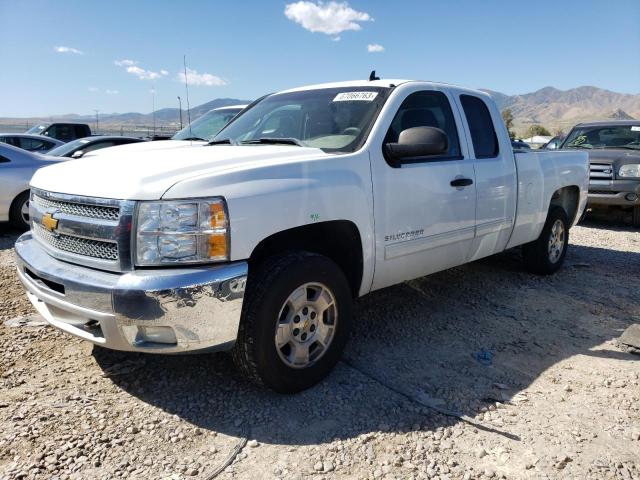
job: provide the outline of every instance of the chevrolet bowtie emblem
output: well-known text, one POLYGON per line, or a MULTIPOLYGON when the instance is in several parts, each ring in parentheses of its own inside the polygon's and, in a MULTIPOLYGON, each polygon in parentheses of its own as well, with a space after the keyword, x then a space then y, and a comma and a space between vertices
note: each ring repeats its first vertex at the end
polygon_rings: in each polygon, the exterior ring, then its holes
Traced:
POLYGON ((42 224, 45 229, 51 232, 57 228, 58 224, 58 220, 54 218, 53 217, 51 213, 46 213, 42 218, 42 224))

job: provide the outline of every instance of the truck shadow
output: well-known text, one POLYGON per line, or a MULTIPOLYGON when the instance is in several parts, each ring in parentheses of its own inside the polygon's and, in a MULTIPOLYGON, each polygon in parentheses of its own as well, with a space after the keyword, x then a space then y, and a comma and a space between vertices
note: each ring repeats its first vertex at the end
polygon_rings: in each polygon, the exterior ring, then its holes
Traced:
MULTIPOLYGON (((536 277, 523 270, 517 250, 370 294, 357 302, 353 334, 343 360, 324 382, 300 394, 285 396, 252 386, 235 372, 227 354, 166 357, 125 354, 94 348, 93 355, 104 372, 113 372, 112 382, 133 396, 178 416, 201 428, 238 437, 250 430, 250 436, 261 442, 288 445, 317 444, 379 431, 409 432, 422 429, 432 430, 462 421, 424 407, 424 402, 477 419, 490 403, 509 401, 553 365, 575 355, 590 355, 622 361, 637 361, 639 357, 602 344, 620 335, 638 313, 640 269, 640 253, 572 245, 564 268, 554 276, 536 277), (135 368, 118 375, 119 364, 135 368)), ((491 429, 509 438, 518 440, 507 426, 491 429)))
POLYGON ((22 233, 17 230, 13 229, 8 223, 0 223, 0 251, 7 250, 13 248, 14 244, 17 239, 22 233))

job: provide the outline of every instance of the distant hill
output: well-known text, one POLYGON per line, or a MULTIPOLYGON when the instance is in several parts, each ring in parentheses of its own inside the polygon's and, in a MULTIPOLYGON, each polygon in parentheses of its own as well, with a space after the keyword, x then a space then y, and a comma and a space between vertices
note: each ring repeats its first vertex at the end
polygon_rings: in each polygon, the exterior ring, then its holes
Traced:
MULTIPOLYGON (((100 113, 99 118, 100 126, 116 126, 151 125, 153 122, 153 113, 145 113, 129 112, 127 113, 100 113)), ((27 121, 32 125, 37 122, 52 121, 67 121, 86 122, 93 126, 95 122, 95 115, 61 114, 63 115, 53 115, 45 117, 37 117, 16 119, 0 118, 0 124, 7 123, 24 123, 27 121)), ((251 100, 243 100, 228 98, 219 98, 191 108, 191 120, 193 121, 205 113, 212 109, 231 105, 248 104, 251 100)), ((157 126, 177 126, 179 123, 179 108, 164 108, 155 111, 155 118, 157 126)), ((183 110, 182 121, 186 124, 188 116, 187 111, 183 110)))
POLYGON ((575 124, 583 121, 598 120, 611 118, 618 119, 640 119, 640 95, 618 93, 591 86, 583 86, 565 91, 550 87, 546 87, 531 93, 511 96, 502 93, 489 90, 484 90, 492 96, 501 110, 509 108, 513 114, 515 130, 519 133, 524 133, 531 124, 541 124, 552 132, 561 129, 566 132, 575 124))

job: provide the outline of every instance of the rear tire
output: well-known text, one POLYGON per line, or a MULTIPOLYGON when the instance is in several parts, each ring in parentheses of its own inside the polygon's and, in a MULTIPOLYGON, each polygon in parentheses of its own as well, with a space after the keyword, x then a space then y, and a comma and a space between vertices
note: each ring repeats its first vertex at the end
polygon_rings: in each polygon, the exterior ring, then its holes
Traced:
POLYGON ((21 231, 25 231, 30 228, 28 208, 29 208, 30 191, 26 191, 17 196, 12 203, 10 208, 9 217, 11 226, 21 231))
POLYGON ((329 258, 308 252, 297 251, 268 258, 250 273, 237 342, 232 352, 233 361, 243 373, 255 383, 282 393, 295 393, 310 387, 324 378, 333 368, 340 358, 350 331, 352 302, 350 286, 342 270, 329 258))
POLYGON ((542 275, 548 275, 554 273, 560 268, 563 263, 565 258, 569 240, 569 223, 567 215, 563 208, 559 206, 552 206, 548 214, 546 222, 538 239, 523 246, 522 250, 525 264, 528 270, 534 273, 542 275))

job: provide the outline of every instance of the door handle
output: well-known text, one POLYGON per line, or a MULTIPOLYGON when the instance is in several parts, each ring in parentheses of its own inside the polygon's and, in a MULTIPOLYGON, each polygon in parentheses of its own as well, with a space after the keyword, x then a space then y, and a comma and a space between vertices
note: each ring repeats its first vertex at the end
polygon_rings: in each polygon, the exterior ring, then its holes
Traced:
POLYGON ((456 178, 450 182, 451 187, 456 187, 456 188, 469 186, 473 184, 473 180, 469 178, 456 178))

